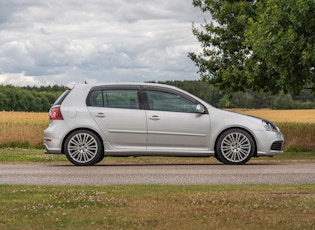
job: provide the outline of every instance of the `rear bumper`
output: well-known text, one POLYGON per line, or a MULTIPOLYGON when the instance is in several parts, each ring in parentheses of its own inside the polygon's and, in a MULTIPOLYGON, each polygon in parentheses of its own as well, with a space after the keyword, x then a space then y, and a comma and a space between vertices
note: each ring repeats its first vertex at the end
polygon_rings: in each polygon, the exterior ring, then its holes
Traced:
POLYGON ((62 121, 54 121, 49 124, 48 128, 44 131, 44 139, 45 153, 50 154, 63 154, 62 151, 63 140, 68 130, 68 129, 64 122, 62 121))
POLYGON ((45 153, 48 154, 62 154, 62 150, 60 146, 59 145, 60 140, 53 140, 49 138, 44 138, 45 153))
POLYGON ((48 154, 62 154, 61 148, 55 147, 50 144, 46 143, 44 143, 45 149, 45 153, 48 154))

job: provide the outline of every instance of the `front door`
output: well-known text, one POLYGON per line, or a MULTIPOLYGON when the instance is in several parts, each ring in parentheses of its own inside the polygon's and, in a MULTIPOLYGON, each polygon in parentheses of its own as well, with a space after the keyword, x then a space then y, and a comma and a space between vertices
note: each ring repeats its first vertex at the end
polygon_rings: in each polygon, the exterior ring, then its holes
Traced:
POLYGON ((210 127, 209 114, 201 114, 196 112, 197 101, 190 100, 175 92, 167 92, 156 90, 146 90, 150 110, 146 110, 148 126, 148 137, 147 146, 148 150, 163 150, 168 149, 171 151, 183 150, 184 151, 205 151, 209 150, 210 127))

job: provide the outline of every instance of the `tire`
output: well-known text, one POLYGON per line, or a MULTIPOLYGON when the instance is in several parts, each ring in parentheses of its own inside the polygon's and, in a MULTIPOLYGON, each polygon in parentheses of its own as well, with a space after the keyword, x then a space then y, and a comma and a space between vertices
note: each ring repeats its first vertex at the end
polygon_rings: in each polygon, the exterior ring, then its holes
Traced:
POLYGON ((239 165, 244 164, 249 161, 254 154, 256 148, 255 143, 251 135, 247 132, 241 129, 236 128, 225 131, 219 137, 217 141, 216 148, 216 158, 221 162, 225 164, 232 164, 239 165))
POLYGON ((223 162, 221 160, 217 155, 216 153, 215 157, 218 161, 223 162))
POLYGON ((102 155, 99 159, 97 163, 101 162, 104 158, 105 156, 103 153, 102 155))
POLYGON ((77 130, 69 135, 65 140, 64 147, 65 153, 69 161, 75 165, 80 166, 89 166, 94 165, 99 162, 103 158, 104 154, 102 144, 100 138, 92 132, 87 130, 77 130))

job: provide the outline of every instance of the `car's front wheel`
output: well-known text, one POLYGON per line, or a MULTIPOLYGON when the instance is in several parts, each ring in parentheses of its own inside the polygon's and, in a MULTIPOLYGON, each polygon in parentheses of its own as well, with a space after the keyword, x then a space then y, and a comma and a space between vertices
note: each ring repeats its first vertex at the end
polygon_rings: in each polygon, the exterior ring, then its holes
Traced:
POLYGON ((77 130, 69 135, 66 139, 64 145, 64 150, 67 157, 69 161, 76 165, 81 166, 88 166, 93 165, 99 162, 102 158, 104 154, 103 149, 100 138, 92 132, 87 130, 77 130))
POLYGON ((225 164, 245 164, 254 155, 255 149, 255 143, 252 137, 249 133, 241 129, 235 128, 233 129, 227 130, 220 135, 217 142, 216 147, 216 158, 220 161, 225 164))

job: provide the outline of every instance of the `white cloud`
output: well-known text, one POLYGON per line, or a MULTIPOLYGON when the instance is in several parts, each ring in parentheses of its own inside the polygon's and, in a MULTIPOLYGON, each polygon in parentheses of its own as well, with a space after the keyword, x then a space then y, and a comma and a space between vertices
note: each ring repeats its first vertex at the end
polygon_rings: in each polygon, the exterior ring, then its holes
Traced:
POLYGON ((23 73, 5 74, 4 73, 0 74, 0 84, 20 85, 22 85, 38 86, 42 85, 42 81, 41 83, 36 77, 30 76, 25 76, 25 74, 23 73))
POLYGON ((83 82, 87 79, 91 82, 126 81, 150 81, 199 79, 194 64, 187 56, 188 52, 199 50, 199 44, 191 33, 192 21, 201 20, 202 14, 198 9, 194 9, 190 1, 174 0, 147 1, 143 0, 119 0, 111 1, 89 0, 49 0, 45 1, 27 0, 0 0, 0 84, 60 84, 66 84, 70 82, 83 82))

